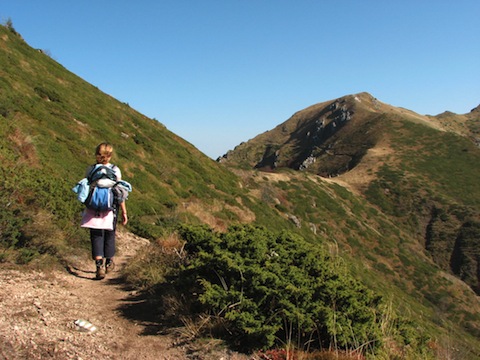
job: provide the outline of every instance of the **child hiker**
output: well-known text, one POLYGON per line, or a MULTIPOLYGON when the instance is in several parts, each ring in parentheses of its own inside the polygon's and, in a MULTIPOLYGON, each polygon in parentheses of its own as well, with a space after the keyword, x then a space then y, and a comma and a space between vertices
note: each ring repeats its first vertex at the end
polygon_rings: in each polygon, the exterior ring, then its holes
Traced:
POLYGON ((101 280, 109 273, 113 271, 115 267, 113 258, 115 254, 115 240, 117 220, 120 209, 122 225, 126 225, 128 221, 126 205, 125 202, 126 196, 122 196, 114 195, 113 187, 118 192, 117 185, 121 180, 121 171, 117 166, 110 163, 113 152, 113 148, 111 144, 105 142, 98 145, 95 152, 96 160, 96 164, 89 166, 86 171, 90 192, 89 197, 85 203, 87 206, 83 212, 81 226, 86 228, 90 228, 90 234, 92 257, 95 261, 96 267, 96 279, 101 280), (93 196, 92 194, 95 187, 100 189, 99 193, 108 189, 105 193, 111 201, 110 206, 94 209, 87 204, 93 196))

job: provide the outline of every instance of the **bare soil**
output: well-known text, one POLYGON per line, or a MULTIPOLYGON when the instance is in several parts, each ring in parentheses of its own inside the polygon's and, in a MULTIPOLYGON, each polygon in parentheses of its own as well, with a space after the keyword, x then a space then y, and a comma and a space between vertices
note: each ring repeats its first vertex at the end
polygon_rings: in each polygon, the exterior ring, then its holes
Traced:
POLYGON ((116 270, 102 280, 95 280, 95 266, 93 261, 85 259, 73 259, 71 264, 65 270, 39 271, 30 271, 0 268, 0 359, 147 359, 165 359, 245 360, 253 357, 231 352, 214 339, 205 339, 198 341, 186 342, 175 332, 159 334, 150 331, 152 324, 143 319, 148 319, 148 313, 137 317, 133 311, 127 315, 122 309, 128 307, 135 309, 139 298, 135 291, 127 290, 120 277, 120 269, 136 251, 149 242, 130 233, 119 231, 117 235, 117 245, 116 270), (98 328, 95 332, 82 331, 74 322, 83 318, 98 328))

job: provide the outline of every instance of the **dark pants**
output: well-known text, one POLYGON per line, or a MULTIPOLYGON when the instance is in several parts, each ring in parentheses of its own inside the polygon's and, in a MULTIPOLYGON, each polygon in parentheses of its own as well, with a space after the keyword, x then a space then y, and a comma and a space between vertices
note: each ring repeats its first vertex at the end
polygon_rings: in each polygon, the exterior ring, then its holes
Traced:
POLYGON ((92 248, 92 258, 96 260, 96 257, 108 258, 112 258, 115 254, 115 230, 90 229, 90 236, 92 248))

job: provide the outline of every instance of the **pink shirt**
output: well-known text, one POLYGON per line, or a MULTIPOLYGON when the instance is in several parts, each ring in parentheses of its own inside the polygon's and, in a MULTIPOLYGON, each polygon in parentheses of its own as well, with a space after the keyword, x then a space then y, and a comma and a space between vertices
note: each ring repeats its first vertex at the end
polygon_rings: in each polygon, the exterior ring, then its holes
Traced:
POLYGON ((82 214, 81 227, 99 229, 109 230, 113 230, 114 215, 112 210, 98 213, 94 210, 86 208, 82 214))

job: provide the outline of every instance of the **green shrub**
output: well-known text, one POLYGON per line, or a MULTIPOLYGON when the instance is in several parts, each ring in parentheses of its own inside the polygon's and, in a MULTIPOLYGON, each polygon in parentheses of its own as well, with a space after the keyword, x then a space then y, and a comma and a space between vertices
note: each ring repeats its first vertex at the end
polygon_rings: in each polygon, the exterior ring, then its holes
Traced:
POLYGON ((55 102, 61 102, 59 94, 54 90, 49 88, 47 88, 38 86, 34 88, 34 91, 43 99, 55 102))
POLYGON ((0 243, 4 248, 8 248, 15 247, 19 245, 23 242, 24 235, 22 229, 24 225, 28 222, 28 218, 23 215, 20 209, 16 206, 12 204, 5 201, 0 190, 0 243))
POLYGON ((288 340, 290 330, 303 343, 316 339, 315 343, 318 348, 335 344, 343 348, 350 348, 378 340, 380 328, 378 323, 380 298, 346 273, 345 269, 336 262, 317 246, 310 245, 303 238, 288 232, 274 233, 261 227, 245 226, 231 227, 227 233, 217 233, 204 226, 182 226, 179 233, 187 243, 185 248, 191 259, 175 280, 178 289, 189 289, 190 293, 197 294, 191 305, 193 313, 207 313, 221 318, 226 329, 227 338, 237 349, 248 350, 261 348, 265 349, 288 340))

